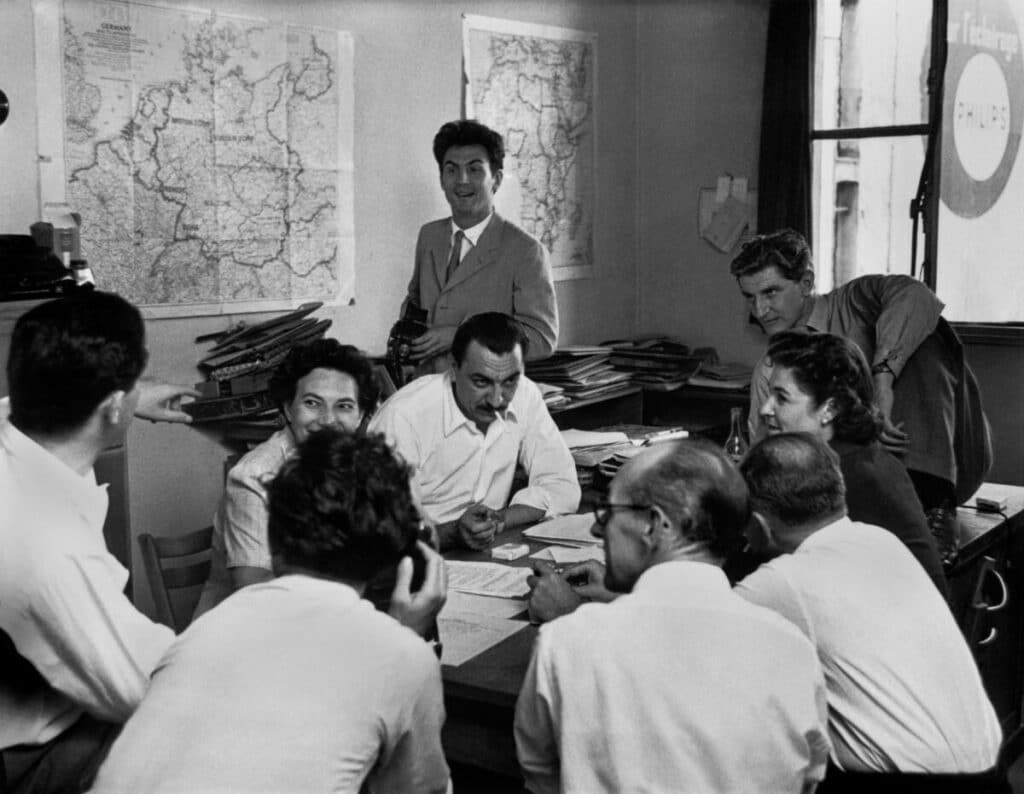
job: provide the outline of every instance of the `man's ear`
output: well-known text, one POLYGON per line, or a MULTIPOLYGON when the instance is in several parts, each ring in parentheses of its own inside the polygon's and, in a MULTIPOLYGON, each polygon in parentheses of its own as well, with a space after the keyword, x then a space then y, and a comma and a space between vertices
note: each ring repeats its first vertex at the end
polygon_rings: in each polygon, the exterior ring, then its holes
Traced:
POLYGON ((814 270, 806 270, 799 280, 802 295, 806 297, 814 292, 814 270))
POLYGON ((672 523, 659 506, 652 506, 649 512, 649 520, 642 534, 642 538, 648 548, 653 549, 661 542, 662 538, 668 537, 674 532, 672 523))
POLYGON ((126 414, 128 407, 125 402, 127 393, 122 390, 117 390, 110 393, 99 405, 96 410, 108 426, 115 426, 119 425, 127 418, 126 414))
POLYGON ((492 193, 496 194, 502 182, 503 178, 503 169, 499 169, 493 172, 493 184, 492 193))
POLYGON ((765 515, 757 511, 753 511, 752 516, 752 520, 748 526, 752 537, 748 538, 752 547, 756 550, 777 549, 776 540, 769 521, 765 515))

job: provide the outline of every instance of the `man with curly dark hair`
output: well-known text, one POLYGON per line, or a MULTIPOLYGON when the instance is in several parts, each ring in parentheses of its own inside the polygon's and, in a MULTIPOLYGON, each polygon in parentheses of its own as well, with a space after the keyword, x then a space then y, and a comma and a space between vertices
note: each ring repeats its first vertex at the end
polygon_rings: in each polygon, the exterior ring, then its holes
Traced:
POLYGON ((440 741, 444 712, 439 662, 418 633, 431 625, 445 598, 444 562, 417 538, 421 521, 409 490, 407 470, 379 436, 351 435, 337 428, 325 428, 310 434, 269 485, 269 539, 278 578, 246 588, 188 627, 166 654, 141 706, 123 730, 97 777, 95 792, 198 791, 328 791, 445 792, 449 776, 440 741), (395 565, 399 569, 389 617, 362 597, 370 580, 395 565), (422 587, 411 592, 414 553, 426 560, 422 587))
POLYGON ((474 120, 457 120, 443 124, 433 140, 433 153, 440 172, 441 185, 452 212, 451 217, 431 222, 421 228, 416 247, 414 270, 405 301, 426 310, 429 330, 412 343, 411 352, 421 372, 444 372, 456 328, 464 319, 478 312, 495 311, 513 315, 523 326, 533 358, 545 358, 556 347, 558 335, 558 313, 548 252, 537 239, 494 212, 494 197, 502 183, 505 148, 501 134, 474 120))
POLYGON ((294 347, 275 372, 270 383, 270 392, 281 413, 285 426, 244 456, 228 473, 224 494, 214 518, 213 554, 210 577, 195 611, 196 617, 212 608, 238 588, 271 578, 271 562, 267 536, 266 483, 309 434, 322 427, 338 427, 349 433, 358 431, 377 406, 379 390, 369 359, 356 348, 333 339, 319 339, 312 342, 294 347))

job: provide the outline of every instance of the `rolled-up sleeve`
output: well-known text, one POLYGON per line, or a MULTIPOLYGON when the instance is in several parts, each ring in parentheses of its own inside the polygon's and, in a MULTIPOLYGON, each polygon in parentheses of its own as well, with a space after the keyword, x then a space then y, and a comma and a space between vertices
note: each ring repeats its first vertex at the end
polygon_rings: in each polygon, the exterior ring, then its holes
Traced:
POLYGON ((514 494, 509 505, 521 504, 543 510, 546 516, 574 513, 579 505, 581 493, 572 456, 544 403, 539 389, 534 383, 527 381, 520 385, 527 393, 522 416, 516 418, 524 425, 524 434, 520 449, 520 461, 528 476, 528 486, 514 494))

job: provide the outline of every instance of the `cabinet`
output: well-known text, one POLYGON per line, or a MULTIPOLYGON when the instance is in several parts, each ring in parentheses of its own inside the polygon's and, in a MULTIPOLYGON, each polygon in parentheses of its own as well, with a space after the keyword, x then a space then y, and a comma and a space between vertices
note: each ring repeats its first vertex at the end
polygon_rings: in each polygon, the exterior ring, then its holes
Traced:
MULTIPOLYGON (((1024 527, 1024 505, 1011 501, 1006 518, 998 515, 980 515, 968 509, 960 509, 961 537, 961 552, 956 562, 947 572, 951 607, 975 658, 987 691, 1002 725, 1006 742, 1016 745, 1022 740, 1022 703, 1024 699, 1024 527)), ((1014 488, 1015 493, 1024 489, 1014 488)))

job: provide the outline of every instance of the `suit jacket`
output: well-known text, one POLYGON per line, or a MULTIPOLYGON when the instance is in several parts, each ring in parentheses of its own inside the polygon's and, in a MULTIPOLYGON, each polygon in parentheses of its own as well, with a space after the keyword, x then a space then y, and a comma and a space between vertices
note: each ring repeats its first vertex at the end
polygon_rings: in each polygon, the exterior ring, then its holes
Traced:
POLYGON ((406 299, 427 310, 429 325, 457 325, 476 313, 495 311, 512 315, 521 323, 529 340, 528 359, 547 357, 557 345, 558 316, 551 269, 548 253, 537 239, 495 213, 479 239, 456 269, 449 283, 445 284, 445 272, 451 248, 451 218, 430 222, 421 228, 416 248, 415 264, 406 299))

